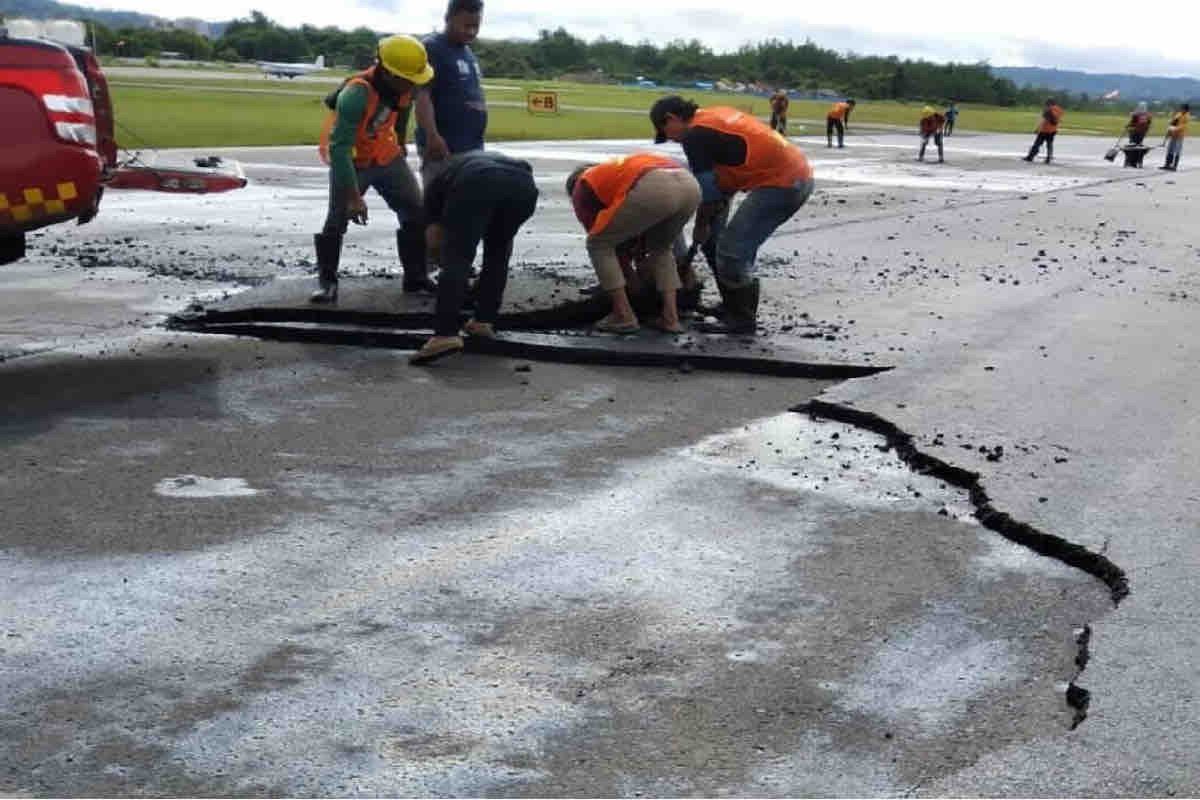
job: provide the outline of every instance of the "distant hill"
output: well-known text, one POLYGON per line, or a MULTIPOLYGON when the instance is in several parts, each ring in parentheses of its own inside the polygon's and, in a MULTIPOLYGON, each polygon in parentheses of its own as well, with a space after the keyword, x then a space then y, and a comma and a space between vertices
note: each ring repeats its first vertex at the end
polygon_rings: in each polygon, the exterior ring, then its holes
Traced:
POLYGON ((158 27, 167 22, 161 18, 136 12, 101 10, 57 2, 53 0, 0 0, 0 17, 22 17, 36 19, 78 19, 85 18, 94 20, 112 28, 133 27, 158 27))
POLYGON ((1086 93, 1093 97, 1100 97, 1115 90, 1119 91, 1121 100, 1131 101, 1175 99, 1179 100, 1200 99, 1200 80, 1188 78, 1148 77, 1126 74, 1099 74, 1032 67, 992 67, 992 72, 999 77, 1008 78, 1019 86, 1029 85, 1049 88, 1076 94, 1086 93))

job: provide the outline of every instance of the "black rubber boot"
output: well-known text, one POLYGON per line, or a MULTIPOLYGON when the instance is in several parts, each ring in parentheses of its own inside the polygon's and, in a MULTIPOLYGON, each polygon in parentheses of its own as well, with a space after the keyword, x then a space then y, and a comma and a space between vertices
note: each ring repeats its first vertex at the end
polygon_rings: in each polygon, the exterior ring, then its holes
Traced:
POLYGON ((403 270, 403 292, 437 294, 437 284, 429 277, 424 232, 420 226, 405 225, 404 227, 397 229, 396 236, 398 254, 403 270))
POLYGON ((720 320, 714 323, 702 322, 693 326, 695 330, 706 333, 755 335, 757 328, 757 311, 760 295, 760 283, 756 278, 743 285, 735 287, 724 283, 718 280, 718 287, 723 299, 724 313, 720 320))
POLYGON ((314 235, 314 245, 317 257, 319 289, 310 296, 310 302, 317 303, 336 303, 338 295, 338 272, 343 235, 322 233, 314 235))

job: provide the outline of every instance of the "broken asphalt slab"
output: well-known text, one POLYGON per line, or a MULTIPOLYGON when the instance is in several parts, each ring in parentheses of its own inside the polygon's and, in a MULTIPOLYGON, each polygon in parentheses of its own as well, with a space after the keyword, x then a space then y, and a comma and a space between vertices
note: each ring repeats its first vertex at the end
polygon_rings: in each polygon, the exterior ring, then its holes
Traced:
MULTIPOLYGON (((541 271, 516 274, 511 278, 497 325, 501 332, 496 339, 468 338, 468 352, 569 363, 626 366, 667 366, 796 377, 843 378, 872 374, 886 367, 829 361, 798 345, 795 337, 785 341, 749 336, 669 335, 647 329, 635 335, 591 334, 586 328, 608 313, 608 298, 581 295, 573 282, 541 271)), ((167 325, 176 330, 316 343, 416 349, 428 338, 433 319, 433 298, 403 293, 398 281, 374 278, 349 278, 342 281, 337 305, 315 305, 307 301, 312 288, 310 280, 279 280, 213 302, 193 304, 187 311, 169 317, 167 325)))

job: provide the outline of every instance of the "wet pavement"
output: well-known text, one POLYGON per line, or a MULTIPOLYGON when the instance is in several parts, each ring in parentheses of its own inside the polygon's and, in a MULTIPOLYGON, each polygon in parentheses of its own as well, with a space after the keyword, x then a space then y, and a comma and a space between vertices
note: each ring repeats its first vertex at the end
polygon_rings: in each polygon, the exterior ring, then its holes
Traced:
MULTIPOLYGON (((686 357, 641 367, 547 362, 562 331, 509 333, 510 351, 471 353, 428 370, 407 366, 407 351, 163 330, 166 313, 259 306, 254 297, 302 295, 324 202, 324 172, 309 148, 239 151, 253 185, 239 193, 197 199, 112 192, 91 227, 50 229, 33 240, 30 260, 0 272, 0 416, 3 598, 0 646, 0 791, 17 794, 362 795, 1196 795, 1197 495, 1190 480, 1200 466, 1193 375, 1198 252, 1189 230, 1196 178, 1110 166, 1097 139, 1061 138, 1054 166, 1019 162, 1026 137, 954 136, 944 165, 915 163, 915 137, 878 135, 833 152, 808 140, 820 189, 763 251, 763 334, 757 342, 647 337, 617 347, 573 331, 589 348, 677 355, 688 346, 791 363, 870 366, 871 375, 757 374, 730 362, 696 370, 686 357), (1111 582, 1004 538, 978 509, 981 490, 995 513, 1113 565, 1129 583, 1118 607, 1111 582), (891 423, 900 438, 791 410, 813 400, 891 423)), ((534 160, 543 199, 516 247, 515 286, 577 288, 590 273, 560 185, 573 164, 629 145, 589 142, 505 146, 534 160)), ((387 211, 374 201, 372 225, 349 234, 348 273, 383 310, 398 273, 387 211)), ((309 332, 356 320, 307 321, 309 332)))

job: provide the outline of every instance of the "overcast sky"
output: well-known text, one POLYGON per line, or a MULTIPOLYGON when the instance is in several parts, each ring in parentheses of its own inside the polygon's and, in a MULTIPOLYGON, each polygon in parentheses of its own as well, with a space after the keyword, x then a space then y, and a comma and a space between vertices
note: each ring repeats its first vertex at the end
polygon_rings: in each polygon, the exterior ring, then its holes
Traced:
MULTIPOLYGON (((778 0, 658 0, 608 0, 586 3, 553 0, 486 0, 484 36, 533 38, 539 29, 562 26, 588 40, 603 36, 635 42, 646 38, 659 44, 677 38, 697 38, 718 52, 771 37, 801 41, 806 38, 838 51, 920 58, 941 62, 986 60, 997 66, 1025 66, 1200 78, 1200 4, 1190 0, 1169 0, 1144 6, 1145 14, 1131 14, 1137 3, 1102 0, 1007 0, 1003 2, 862 0, 781 4, 778 0)), ((293 0, 208 0, 202 4, 180 0, 81 0, 81 4, 145 12, 166 17, 199 16, 210 21, 244 17, 255 7, 285 25, 314 24, 350 28, 361 24, 382 31, 424 32, 439 26, 445 0, 345 0, 333 3, 298 3, 293 0)))

